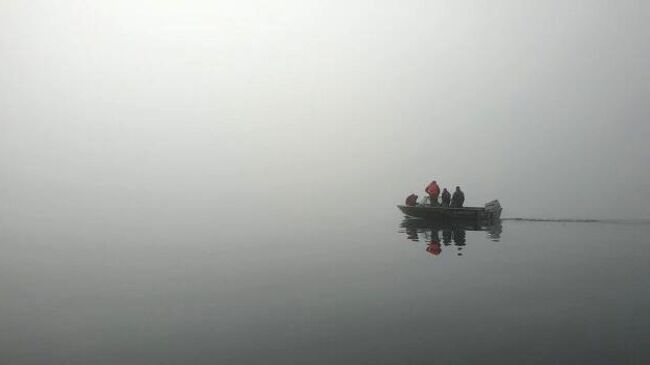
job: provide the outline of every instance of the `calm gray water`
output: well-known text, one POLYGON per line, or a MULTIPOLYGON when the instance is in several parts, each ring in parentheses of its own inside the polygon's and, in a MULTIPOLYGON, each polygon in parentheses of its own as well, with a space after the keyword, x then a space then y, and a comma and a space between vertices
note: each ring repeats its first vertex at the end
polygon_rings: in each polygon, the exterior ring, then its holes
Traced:
POLYGON ((141 200, 102 210, 71 201, 77 212, 55 215, 52 206, 30 211, 17 209, 3 217, 0 234, 0 364, 434 364, 647 364, 650 359, 649 224, 504 222, 499 230, 443 232, 406 224, 394 206, 363 208, 313 210, 258 204, 212 206, 141 200))

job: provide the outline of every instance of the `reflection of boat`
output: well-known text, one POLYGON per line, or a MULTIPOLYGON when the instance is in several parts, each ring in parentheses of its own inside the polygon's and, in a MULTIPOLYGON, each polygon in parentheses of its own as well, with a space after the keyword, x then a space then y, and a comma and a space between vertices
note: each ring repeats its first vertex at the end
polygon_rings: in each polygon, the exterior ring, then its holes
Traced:
POLYGON ((502 209, 498 200, 494 200, 481 207, 468 207, 456 208, 418 204, 414 206, 398 205, 398 207, 406 216, 420 218, 432 221, 440 221, 444 222, 459 221, 471 222, 488 223, 497 222, 500 218, 502 209))
POLYGON ((464 220, 448 222, 438 221, 431 221, 423 219, 406 217, 403 220, 400 225, 401 228, 409 229, 413 230, 414 229, 421 232, 425 231, 457 229, 461 229, 465 231, 487 231, 489 232, 502 226, 500 220, 494 221, 495 222, 465 221, 464 220))
POLYGON ((429 220, 414 218, 406 218, 400 223, 401 233, 405 233, 408 239, 418 242, 422 241, 427 244, 426 251, 435 256, 439 255, 442 251, 443 246, 451 246, 453 244, 457 249, 457 254, 462 255, 461 251, 467 244, 466 231, 482 231, 486 232, 489 239, 493 241, 499 241, 502 230, 500 221, 493 222, 488 224, 479 224, 476 222, 440 222, 442 221, 433 222, 429 220))

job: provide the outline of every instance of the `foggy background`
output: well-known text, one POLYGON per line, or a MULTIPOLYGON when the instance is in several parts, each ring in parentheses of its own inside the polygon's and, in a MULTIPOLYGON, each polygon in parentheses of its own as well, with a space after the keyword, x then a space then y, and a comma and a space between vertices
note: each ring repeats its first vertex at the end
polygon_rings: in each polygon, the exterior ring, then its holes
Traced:
POLYGON ((441 187, 463 186, 469 206, 500 199, 506 217, 594 218, 650 218, 649 126, 650 106, 650 4, 646 1, 170 1, 0 1, 0 329, 0 364, 192 364, 381 363, 477 363, 648 363, 650 224, 505 222, 488 232, 426 228, 410 229, 395 206, 436 178, 441 187))
POLYGON ((498 197, 507 217, 650 218, 649 140, 650 54, 650 6, 645 1, 191 1, 0 1, 0 7, 0 209, 5 228, 26 229, 35 222, 53 229, 66 222, 81 230, 114 224, 127 231, 142 218, 161 225, 187 219, 188 230, 278 215, 288 220, 306 215, 325 220, 339 208, 362 215, 375 210, 393 210, 411 191, 421 194, 432 178, 445 187, 463 186, 467 205, 479 205, 498 197))

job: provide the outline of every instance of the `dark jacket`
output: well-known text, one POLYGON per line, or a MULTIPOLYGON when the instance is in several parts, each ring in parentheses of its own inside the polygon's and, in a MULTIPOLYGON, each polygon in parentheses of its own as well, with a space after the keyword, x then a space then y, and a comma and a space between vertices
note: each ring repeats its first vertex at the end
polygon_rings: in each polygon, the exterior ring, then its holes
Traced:
POLYGON ((464 202, 465 198, 464 193, 460 190, 458 189, 453 193, 451 201, 451 207, 463 207, 464 202))
POLYGON ((450 205, 451 195, 448 190, 444 189, 441 195, 441 200, 443 208, 444 207, 449 207, 450 205))

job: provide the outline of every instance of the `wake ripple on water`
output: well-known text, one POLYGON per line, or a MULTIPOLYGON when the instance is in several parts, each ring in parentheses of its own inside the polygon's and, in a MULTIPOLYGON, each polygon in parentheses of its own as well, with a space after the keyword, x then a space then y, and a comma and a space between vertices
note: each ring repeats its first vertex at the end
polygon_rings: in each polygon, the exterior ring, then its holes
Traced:
POLYGON ((535 222, 560 222, 583 223, 603 223, 626 224, 650 224, 650 219, 586 219, 564 218, 527 218, 519 217, 517 218, 512 217, 508 218, 502 218, 501 221, 512 221, 535 222))

